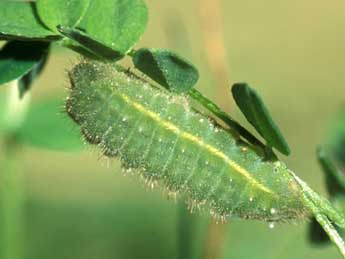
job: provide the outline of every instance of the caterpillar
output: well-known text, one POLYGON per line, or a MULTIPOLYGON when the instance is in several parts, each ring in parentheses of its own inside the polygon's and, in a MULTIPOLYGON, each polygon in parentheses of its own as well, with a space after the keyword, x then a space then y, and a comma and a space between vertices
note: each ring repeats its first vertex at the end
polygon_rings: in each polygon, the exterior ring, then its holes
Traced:
POLYGON ((143 79, 111 63, 83 60, 69 72, 71 85, 66 103, 67 114, 81 127, 82 134, 89 143, 98 145, 106 157, 119 157, 124 168, 139 173, 151 182, 161 182, 169 191, 184 194, 195 204, 208 208, 213 216, 219 219, 238 218, 263 220, 269 222, 280 222, 304 219, 309 212, 302 200, 299 187, 282 161, 268 161, 261 151, 243 141, 235 134, 218 124, 212 119, 194 110, 187 97, 169 92, 152 85, 143 79))

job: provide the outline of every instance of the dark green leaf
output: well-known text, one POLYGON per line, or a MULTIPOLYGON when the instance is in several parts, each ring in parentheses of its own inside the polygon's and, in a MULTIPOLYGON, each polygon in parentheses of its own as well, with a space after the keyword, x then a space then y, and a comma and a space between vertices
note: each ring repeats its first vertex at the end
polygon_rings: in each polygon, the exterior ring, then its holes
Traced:
POLYGON ((124 56, 119 52, 118 52, 111 48, 96 40, 95 40, 85 33, 77 29, 70 28, 65 26, 60 25, 57 27, 59 32, 65 36, 75 41, 85 48, 87 50, 91 52, 95 55, 102 58, 114 60, 118 60, 122 58, 124 56))
POLYGON ((20 98, 22 98, 26 92, 30 90, 31 86, 34 81, 41 73, 45 67, 46 64, 48 59, 49 53, 49 44, 47 44, 47 46, 43 54, 41 59, 38 63, 34 65, 32 69, 19 80, 18 85, 20 94, 20 98))
POLYGON ((63 102, 62 98, 53 98, 55 99, 45 100, 31 106, 25 120, 17 133, 18 140, 25 144, 36 147, 46 149, 67 151, 80 150, 82 146, 82 143, 79 130, 75 128, 74 124, 63 112, 63 102))
POLYGON ((34 8, 34 4, 28 2, 8 1, 0 1, 0 39, 7 39, 30 40, 54 40, 59 39, 59 36, 54 34, 43 26, 38 19, 35 14, 34 8))
POLYGON ((330 130, 327 136, 328 137, 327 142, 331 154, 341 166, 345 167, 345 111, 343 110, 336 114, 334 121, 330 130))
POLYGON ((20 78, 25 75, 41 62, 43 58, 47 53, 49 43, 43 42, 27 42, 11 41, 2 48, 0 52, 0 85, 11 81, 20 78))
POLYGON ((331 159, 322 148, 318 148, 317 151, 317 156, 319 163, 321 166, 325 175, 326 186, 329 194, 333 197, 340 194, 341 195, 345 195, 345 174, 338 169, 331 159))
POLYGON ((79 23, 83 17, 87 10, 89 6, 90 0, 37 0, 36 3, 37 11, 41 19, 47 27, 51 29, 53 32, 57 32, 56 26, 60 24, 68 26, 73 27, 79 23))
POLYGON ((135 45, 145 30, 148 19, 148 12, 145 3, 141 0, 93 0, 90 4, 89 8, 87 12, 78 27, 79 27, 94 39, 119 52, 125 54, 135 45))
POLYGON ((136 51, 133 57, 133 62, 136 68, 153 79, 163 86, 174 92, 182 93, 187 92, 197 83, 199 77, 199 73, 193 64, 174 53, 168 50, 162 49, 153 49, 143 48, 137 51, 136 51))
POLYGON ((276 124, 275 124, 262 100, 255 90, 250 87, 244 83, 237 83, 232 88, 232 93, 236 103, 246 118, 254 127, 262 137, 266 140, 269 147, 274 147, 282 153, 286 155, 290 155, 290 149, 288 145, 276 124))

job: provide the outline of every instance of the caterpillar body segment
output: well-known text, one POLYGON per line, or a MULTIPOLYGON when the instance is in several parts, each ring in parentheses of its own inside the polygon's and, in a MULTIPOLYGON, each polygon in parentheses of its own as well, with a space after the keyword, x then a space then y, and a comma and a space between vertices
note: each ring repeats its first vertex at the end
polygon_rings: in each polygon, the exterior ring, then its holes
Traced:
POLYGON ((121 159, 123 167, 136 170, 149 180, 162 182, 171 192, 184 193, 196 204, 205 204, 215 216, 223 218, 245 218, 265 220, 271 222, 297 220, 305 217, 308 211, 303 202, 299 187, 284 164, 279 161, 274 162, 264 160, 264 155, 203 115, 192 110, 187 97, 175 94, 153 87, 143 80, 122 70, 114 65, 93 61, 83 61, 70 72, 71 87, 66 106, 68 114, 80 125, 82 133, 90 143, 99 145, 106 156, 113 157, 117 156, 121 159))

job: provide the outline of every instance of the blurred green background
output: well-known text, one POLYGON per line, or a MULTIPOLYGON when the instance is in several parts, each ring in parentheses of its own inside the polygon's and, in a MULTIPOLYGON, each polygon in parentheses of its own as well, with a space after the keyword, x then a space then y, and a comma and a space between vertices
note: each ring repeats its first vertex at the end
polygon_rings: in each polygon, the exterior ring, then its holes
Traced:
MULTIPOLYGON (((148 29, 138 46, 163 47, 171 48, 189 58, 199 68, 201 77, 197 87, 250 128, 236 108, 228 89, 234 82, 245 81, 255 87, 262 96, 293 150, 290 158, 284 158, 292 169, 318 191, 324 194, 323 177, 315 158, 315 146, 325 141, 328 130, 337 112, 341 110, 345 103, 344 87, 345 83, 345 2, 341 0, 326 1, 268 0, 264 2, 224 0, 219 2, 215 0, 170 0, 160 1, 146 0, 151 15, 148 29)), ((135 177, 123 176, 117 160, 107 161, 100 159, 96 148, 88 147, 82 152, 57 152, 25 147, 18 162, 24 171, 26 198, 25 222, 26 226, 24 240, 27 258, 34 259, 80 258, 125 259, 148 258, 176 258, 176 210, 176 206, 161 189, 149 190, 135 177)), ((223 226, 226 230, 226 238, 221 257, 225 259, 278 258, 340 258, 334 246, 314 247, 307 242, 307 223, 280 225, 271 230, 266 223, 234 220, 223 226)), ((68 85, 66 70, 80 59, 71 52, 55 47, 54 52, 44 73, 35 84, 32 91, 33 103, 58 95, 64 96, 68 85)), ((1 87, 0 96, 6 95, 6 87, 1 87)))

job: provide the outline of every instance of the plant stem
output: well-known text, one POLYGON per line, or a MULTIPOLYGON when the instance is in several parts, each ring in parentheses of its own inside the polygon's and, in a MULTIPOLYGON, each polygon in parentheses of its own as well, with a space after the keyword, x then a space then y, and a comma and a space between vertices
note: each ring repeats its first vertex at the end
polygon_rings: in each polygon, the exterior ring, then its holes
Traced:
POLYGON ((217 259, 221 258, 222 252, 222 248, 224 247, 225 237, 227 232, 224 224, 220 224, 212 220, 209 225, 208 230, 207 239, 204 246, 205 247, 203 257, 203 259, 217 259))
POLYGON ((7 106, 5 112, 4 121, 4 125, 6 125, 6 135, 9 137, 13 136, 18 128, 20 127, 22 123, 25 118, 26 114, 30 101, 30 93, 28 92, 20 99, 21 94, 20 90, 18 86, 19 84, 19 80, 15 80, 8 85, 8 91, 7 106))
MULTIPOLYGON (((205 243, 208 238, 208 230, 210 222, 209 218, 204 218, 199 215, 191 213, 187 208, 185 199, 183 198, 179 200, 177 208, 177 240, 178 252, 177 259, 199 259, 203 257, 205 243)), ((179 13, 176 9, 169 9, 169 15, 166 15, 167 21, 164 23, 165 27, 166 37, 171 48, 176 49, 180 52, 190 56, 193 50, 188 39, 187 31, 179 13)), ((133 52, 127 55, 134 56, 133 52)))
POLYGON ((25 197, 24 192, 24 178, 23 173, 20 167, 20 159, 18 159, 18 144, 15 139, 15 132, 20 126, 25 114, 26 108, 28 107, 29 95, 27 94, 23 99, 19 99, 20 94, 19 92, 18 81, 14 81, 9 87, 9 92, 7 109, 5 115, 5 126, 6 124, 5 138, 3 144, 4 156, 1 163, 0 198, 1 203, 0 210, 0 223, 1 229, 0 258, 5 259, 10 259, 23 258, 23 252, 24 216, 23 210, 25 197))
POLYGON ((203 258, 204 249, 203 249, 207 239, 208 228, 210 221, 208 217, 204 217, 197 213, 192 213, 187 207, 185 199, 181 197, 179 200, 177 208, 177 247, 178 251, 177 258, 180 259, 199 259, 203 258))
MULTIPOLYGON (((224 44, 223 25, 220 4, 220 0, 201 0, 199 6, 199 12, 204 46, 206 53, 206 57, 211 70, 212 77, 215 81, 218 88, 222 88, 225 81, 227 85, 229 81, 228 65, 226 49, 224 44)), ((195 100, 212 113, 245 138, 252 144, 257 146, 264 147, 262 143, 232 118, 232 117, 213 102, 207 98, 200 92, 194 88, 189 92, 189 96, 195 100)), ((222 248, 224 244, 224 239, 226 232, 223 224, 218 224, 213 220, 209 223, 203 258, 206 259, 215 259, 220 258, 222 248)))
POLYGON ((193 88, 188 92, 189 96, 198 102, 217 117, 219 118, 229 126, 236 131, 242 136, 250 143, 256 146, 258 146, 264 149, 265 147, 266 146, 253 135, 237 122, 227 113, 214 103, 197 90, 193 88))
POLYGON ((199 0, 199 9, 200 21, 202 30, 201 31, 203 38, 204 47, 206 52, 206 57, 211 70, 212 76, 217 85, 218 89, 222 89, 224 85, 229 83, 229 72, 227 58, 227 53, 225 45, 224 32, 221 9, 221 0, 199 0))
POLYGON ((5 147, 5 155, 2 162, 1 187, 1 208, 0 212, 1 220, 1 258, 4 259, 23 258, 23 245, 24 223, 23 206, 24 208, 24 190, 23 173, 18 163, 18 153, 15 147, 5 147))
POLYGON ((342 256, 344 259, 345 257, 345 244, 342 238, 334 227, 332 223, 330 221, 327 216, 323 215, 324 214, 316 213, 315 216, 316 221, 321 225, 333 243, 337 246, 338 250, 342 256))
POLYGON ((180 199, 177 206, 177 221, 178 219, 177 227, 177 239, 178 253, 177 258, 182 259, 191 259, 192 257, 192 245, 193 235, 195 223, 191 214, 186 207, 186 203, 185 203, 184 199, 180 199))
POLYGON ((345 219, 343 215, 342 215, 334 208, 332 206, 328 201, 315 192, 302 180, 296 175, 292 172, 290 172, 294 178, 301 188, 302 196, 304 200, 305 205, 310 209, 315 218, 327 234, 331 240, 337 247, 339 251, 343 258, 345 258, 345 244, 338 232, 333 225, 330 219, 336 224, 344 229, 344 223, 345 219))

